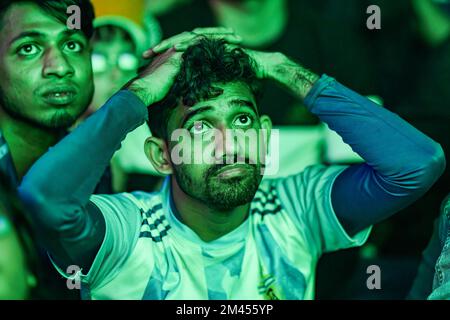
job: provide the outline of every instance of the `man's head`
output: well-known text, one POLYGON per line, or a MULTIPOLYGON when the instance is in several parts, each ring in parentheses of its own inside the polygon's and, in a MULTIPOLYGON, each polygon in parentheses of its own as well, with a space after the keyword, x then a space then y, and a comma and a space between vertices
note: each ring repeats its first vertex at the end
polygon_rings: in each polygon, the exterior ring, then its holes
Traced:
POLYGON ((0 107, 11 117, 47 129, 59 129, 69 127, 87 107, 92 97, 93 87, 89 40, 93 32, 92 24, 94 13, 89 0, 63 0, 59 1, 43 0, 3 0, 0 5, 0 75, 0 107), (67 8, 76 4, 81 10, 81 30, 69 30, 67 23, 69 16, 67 8))
POLYGON ((217 209, 225 211, 250 202, 254 196, 262 177, 261 150, 265 150, 265 143, 259 140, 261 129, 266 130, 266 137, 270 133, 271 123, 267 116, 260 116, 257 107, 257 99, 260 82, 256 77, 251 59, 241 48, 232 48, 223 41, 204 38, 184 52, 180 72, 167 96, 161 101, 149 107, 149 125, 153 135, 146 143, 146 152, 156 169, 165 174, 174 174, 172 181, 187 195, 217 209), (230 139, 236 130, 257 138, 250 147, 246 139, 230 139), (176 162, 178 154, 189 161, 176 162), (174 135, 186 133, 182 139, 173 139, 174 135), (201 161, 194 161, 200 155, 201 161), (251 151, 251 147, 257 147, 251 151), (205 161, 206 157, 210 162, 205 161))

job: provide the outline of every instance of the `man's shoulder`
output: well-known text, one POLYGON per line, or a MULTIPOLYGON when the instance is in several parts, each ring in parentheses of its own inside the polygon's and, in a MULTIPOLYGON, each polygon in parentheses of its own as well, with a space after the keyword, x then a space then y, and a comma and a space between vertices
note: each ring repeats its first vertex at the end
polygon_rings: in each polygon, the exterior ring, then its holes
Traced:
POLYGON ((345 169, 349 166, 342 165, 333 165, 315 164, 307 167, 303 170, 295 174, 283 177, 273 178, 264 179, 257 190, 260 191, 266 192, 269 190, 278 189, 281 187, 298 189, 301 188, 305 188, 315 183, 323 181, 331 181, 345 169))
POLYGON ((145 212, 159 206, 162 206, 162 196, 160 192, 153 192, 136 191, 132 192, 119 193, 110 195, 95 195, 91 196, 91 201, 98 205, 100 203, 106 204, 112 207, 121 207, 125 206, 130 207, 130 206, 138 208, 140 212, 141 211, 145 212))
POLYGON ((261 183, 252 201, 252 207, 256 208, 260 211, 273 212, 278 212, 284 209, 290 212, 296 212, 298 215, 301 210, 301 203, 305 201, 318 201, 319 196, 327 193, 330 189, 335 179, 347 166, 335 165, 329 166, 318 164, 308 167, 296 174, 278 178, 270 179, 264 179, 261 183))

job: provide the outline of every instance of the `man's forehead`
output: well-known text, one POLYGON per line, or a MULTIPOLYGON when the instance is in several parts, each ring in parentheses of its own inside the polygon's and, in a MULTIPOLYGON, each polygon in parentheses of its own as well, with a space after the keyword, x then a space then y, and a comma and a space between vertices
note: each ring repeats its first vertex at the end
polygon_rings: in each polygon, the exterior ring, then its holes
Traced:
POLYGON ((214 87, 222 89, 222 94, 198 102, 192 106, 182 108, 184 113, 187 113, 198 108, 201 108, 205 106, 219 107, 226 106, 224 107, 244 106, 252 104, 256 106, 255 98, 252 92, 248 86, 239 82, 231 83, 214 85, 214 87))
POLYGON ((2 36, 3 40, 8 42, 23 33, 31 31, 36 31, 49 37, 54 37, 68 30, 67 26, 48 13, 46 12, 37 5, 32 3, 18 3, 10 6, 3 17, 2 29, 0 33, 2 36))

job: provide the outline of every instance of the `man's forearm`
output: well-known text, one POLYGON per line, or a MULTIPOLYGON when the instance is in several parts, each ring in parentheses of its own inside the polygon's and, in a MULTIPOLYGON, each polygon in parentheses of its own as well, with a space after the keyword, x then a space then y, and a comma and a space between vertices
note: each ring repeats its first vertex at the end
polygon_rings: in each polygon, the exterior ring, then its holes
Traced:
POLYGON ((309 92, 304 102, 308 109, 334 130, 365 160, 367 164, 351 166, 338 176, 333 186, 332 201, 336 214, 349 232, 353 233, 382 220, 413 202, 426 192, 442 173, 445 167, 445 159, 440 145, 391 112, 340 84, 330 77, 322 76, 309 92))
POLYGON ((311 89, 320 77, 316 74, 290 59, 279 53, 275 53, 272 60, 267 68, 267 72, 266 77, 277 82, 289 90, 293 94, 302 100, 306 97, 311 89))
MULTIPOLYGON (((146 107, 134 94, 128 91, 121 91, 109 100, 106 104, 52 148, 36 162, 25 176, 19 188, 19 193, 22 199, 32 211, 33 222, 38 231, 57 233, 63 239, 65 234, 75 238, 81 234, 90 235, 92 238, 92 233, 83 229, 99 225, 94 222, 87 221, 94 216, 87 214, 89 199, 115 151, 120 148, 121 142, 128 133, 143 123, 147 116, 146 107)), ((58 247, 58 244, 49 244, 53 247, 58 247)), ((95 239, 102 239, 102 234, 95 239)))

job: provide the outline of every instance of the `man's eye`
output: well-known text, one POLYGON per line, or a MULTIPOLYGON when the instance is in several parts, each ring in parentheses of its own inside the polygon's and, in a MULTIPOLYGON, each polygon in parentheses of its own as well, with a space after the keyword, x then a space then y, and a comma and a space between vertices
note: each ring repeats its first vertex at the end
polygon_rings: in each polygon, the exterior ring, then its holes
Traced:
POLYGON ((64 49, 70 52, 81 52, 83 49, 83 45, 80 43, 76 41, 69 41, 65 44, 64 49))
POLYGON ((19 48, 18 53, 20 55, 25 56, 29 56, 37 54, 41 51, 40 50, 36 45, 32 44, 26 44, 19 48))
POLYGON ((193 126, 189 129, 189 132, 192 134, 202 134, 206 132, 210 129, 210 126, 209 126, 205 123, 201 121, 196 121, 193 126))
POLYGON ((239 115, 234 121, 234 125, 238 127, 247 127, 252 125, 253 123, 253 121, 251 117, 247 115, 239 115))

